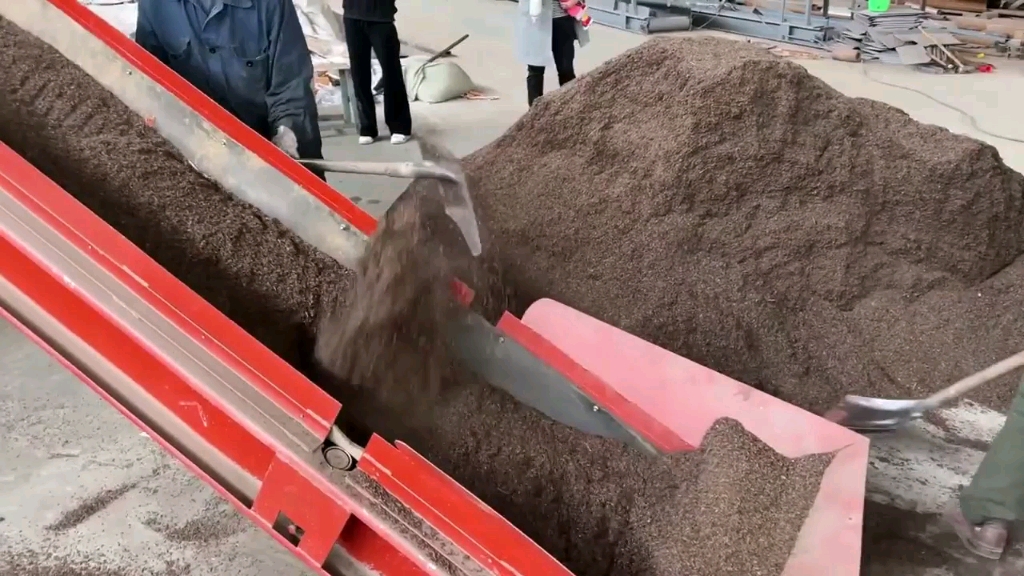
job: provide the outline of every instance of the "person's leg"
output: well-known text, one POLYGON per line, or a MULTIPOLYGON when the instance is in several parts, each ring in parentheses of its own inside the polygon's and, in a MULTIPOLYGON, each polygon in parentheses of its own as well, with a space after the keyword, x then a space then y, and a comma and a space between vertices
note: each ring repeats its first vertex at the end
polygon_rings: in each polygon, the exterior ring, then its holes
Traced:
POLYGON ((552 50, 560 87, 575 79, 574 64, 576 33, 576 20, 570 16, 563 16, 554 19, 552 29, 552 50))
POLYGON ((537 98, 543 94, 543 90, 545 67, 541 66, 535 66, 529 65, 526 82, 527 86, 528 106, 532 106, 537 98))
POLYGON ((381 66, 384 91, 384 110, 386 123, 392 135, 392 141, 396 143, 396 136, 410 137, 412 125, 411 112, 403 76, 400 54, 401 48, 397 29, 394 23, 377 22, 372 24, 370 37, 374 51, 381 66))
POLYGON ((343 17, 346 44, 348 49, 351 73, 356 103, 357 123, 360 137, 376 138, 378 134, 375 103, 372 91, 371 39, 367 29, 373 23, 343 17))
POLYGON ((951 508, 947 518, 965 543, 972 551, 986 557, 998 558, 1005 547, 1008 527, 1018 520, 1024 520, 1020 506, 1024 498, 1024 379, 1008 414, 1005 424, 994 440, 970 483, 961 493, 957 507, 951 508))

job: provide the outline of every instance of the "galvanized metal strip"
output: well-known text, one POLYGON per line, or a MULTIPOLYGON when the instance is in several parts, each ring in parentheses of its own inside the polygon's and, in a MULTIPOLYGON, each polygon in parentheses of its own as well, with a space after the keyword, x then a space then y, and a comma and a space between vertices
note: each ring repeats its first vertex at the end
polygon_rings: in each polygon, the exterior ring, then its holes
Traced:
POLYGON ((95 36, 47 0, 20 0, 16 2, 0 2, 0 15, 49 44, 82 69, 144 119, 183 154, 198 170, 236 197, 278 220, 304 240, 348 267, 352 267, 365 247, 366 236, 307 190, 207 120, 193 108, 125 60, 101 39, 95 36))

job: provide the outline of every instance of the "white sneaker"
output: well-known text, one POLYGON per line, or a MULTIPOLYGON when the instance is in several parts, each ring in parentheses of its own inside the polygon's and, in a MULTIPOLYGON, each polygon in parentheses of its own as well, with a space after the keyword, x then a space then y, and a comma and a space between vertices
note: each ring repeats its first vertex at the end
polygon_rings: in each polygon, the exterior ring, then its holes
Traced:
POLYGON ((410 141, 412 137, 411 135, 397 134, 392 134, 390 140, 392 145, 398 145, 406 143, 410 141))
POLYGON ((375 142, 375 138, 368 136, 359 136, 358 141, 359 145, 369 145, 375 142))

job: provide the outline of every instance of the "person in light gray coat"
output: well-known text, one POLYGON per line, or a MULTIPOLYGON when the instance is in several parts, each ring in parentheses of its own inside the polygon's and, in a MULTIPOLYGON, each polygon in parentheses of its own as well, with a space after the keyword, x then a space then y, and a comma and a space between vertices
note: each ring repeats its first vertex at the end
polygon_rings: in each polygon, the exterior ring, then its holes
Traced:
POLYGON ((589 42, 589 34, 579 21, 566 13, 559 0, 519 0, 519 10, 516 22, 517 58, 527 66, 527 90, 528 102, 530 106, 543 94, 543 88, 545 68, 553 62, 556 68, 560 87, 575 79, 574 67, 575 45, 577 41, 582 48, 589 42))

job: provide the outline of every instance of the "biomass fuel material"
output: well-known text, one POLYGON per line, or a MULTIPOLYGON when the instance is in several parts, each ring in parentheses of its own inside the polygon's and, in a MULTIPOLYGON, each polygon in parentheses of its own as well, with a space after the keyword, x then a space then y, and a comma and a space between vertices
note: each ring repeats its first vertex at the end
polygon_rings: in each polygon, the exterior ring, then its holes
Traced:
POLYGON ((0 18, 0 138, 211 303, 287 361, 317 379, 346 404, 344 425, 355 432, 370 430, 407 441, 582 576, 613 574, 746 576, 752 564, 765 574, 779 574, 814 498, 829 454, 787 461, 731 421, 718 422, 700 452, 657 458, 645 456, 616 442, 586 436, 551 421, 452 367, 437 325, 459 310, 446 301, 448 281, 438 270, 418 264, 460 265, 437 257, 436 235, 417 232, 429 210, 393 210, 383 234, 390 239, 371 248, 358 277, 251 207, 236 200, 189 167, 175 151, 116 98, 45 44, 0 18), (389 354, 395 362, 365 366, 331 350, 331 342, 356 341, 358 352, 389 354), (339 330, 321 339, 322 367, 312 369, 313 339, 320 322, 339 330), (396 333, 406 346, 381 347, 387 323, 404 328, 396 333))

